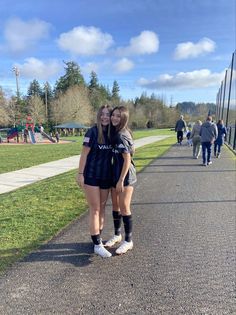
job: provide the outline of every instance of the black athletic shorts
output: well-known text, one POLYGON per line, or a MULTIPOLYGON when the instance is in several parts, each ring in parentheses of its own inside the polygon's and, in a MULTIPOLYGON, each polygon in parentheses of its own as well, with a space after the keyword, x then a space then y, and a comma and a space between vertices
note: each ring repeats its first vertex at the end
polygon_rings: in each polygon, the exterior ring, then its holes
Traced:
POLYGON ((96 179, 92 178, 84 178, 84 184, 91 186, 95 186, 100 188, 101 189, 110 189, 112 185, 111 186, 111 181, 107 180, 96 179))

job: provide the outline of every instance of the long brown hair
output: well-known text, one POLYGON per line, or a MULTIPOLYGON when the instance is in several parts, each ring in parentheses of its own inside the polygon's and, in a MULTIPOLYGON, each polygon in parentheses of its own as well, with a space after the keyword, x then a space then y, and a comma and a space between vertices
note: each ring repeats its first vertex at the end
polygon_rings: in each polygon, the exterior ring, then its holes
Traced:
MULTIPOLYGON (((101 117, 103 109, 107 108, 110 114, 112 109, 111 109, 110 105, 104 105, 100 107, 97 113, 97 125, 96 123, 98 130, 98 142, 99 144, 103 144, 105 141, 103 133, 103 130, 101 122, 101 117)), ((108 138, 110 138, 110 123, 108 126, 108 138)))
POLYGON ((111 111, 111 115, 116 110, 118 110, 120 112, 121 118, 120 123, 116 128, 116 132, 118 132, 122 130, 128 130, 132 137, 132 133, 128 126, 129 118, 129 110, 124 106, 117 106, 111 111))

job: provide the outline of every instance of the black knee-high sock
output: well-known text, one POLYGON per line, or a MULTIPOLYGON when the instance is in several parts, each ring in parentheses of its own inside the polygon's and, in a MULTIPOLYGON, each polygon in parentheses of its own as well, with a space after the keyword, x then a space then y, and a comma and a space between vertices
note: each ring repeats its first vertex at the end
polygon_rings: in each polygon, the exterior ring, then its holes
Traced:
POLYGON ((94 244, 94 245, 98 245, 102 243, 101 242, 100 234, 96 235, 91 235, 92 240, 94 244))
POLYGON ((125 233, 125 241, 130 242, 132 238, 132 215, 127 215, 129 216, 123 216, 123 220, 125 233))
POLYGON ((120 235, 121 233, 121 217, 122 217, 120 213, 121 212, 115 211, 112 212, 114 225, 115 235, 120 235))

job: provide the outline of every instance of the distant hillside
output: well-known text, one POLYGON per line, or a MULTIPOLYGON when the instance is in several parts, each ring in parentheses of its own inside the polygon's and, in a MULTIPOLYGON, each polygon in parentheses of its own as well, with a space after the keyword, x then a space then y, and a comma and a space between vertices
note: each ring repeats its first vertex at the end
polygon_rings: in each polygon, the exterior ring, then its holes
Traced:
POLYGON ((206 115, 210 112, 213 117, 216 113, 216 104, 212 103, 199 103, 195 104, 194 102, 181 102, 183 103, 178 103, 176 106, 177 111, 182 114, 186 114, 190 116, 197 117, 206 117, 206 115))

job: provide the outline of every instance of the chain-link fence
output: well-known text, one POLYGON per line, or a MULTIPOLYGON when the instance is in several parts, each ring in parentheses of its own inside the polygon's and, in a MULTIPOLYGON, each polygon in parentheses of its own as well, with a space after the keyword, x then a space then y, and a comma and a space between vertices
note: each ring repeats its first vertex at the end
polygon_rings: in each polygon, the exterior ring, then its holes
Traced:
POLYGON ((236 151, 236 50, 232 56, 232 60, 229 67, 225 72, 225 76, 223 81, 221 82, 221 86, 217 94, 216 103, 216 116, 217 120, 222 119, 227 127, 228 133, 226 138, 226 142, 236 151))

